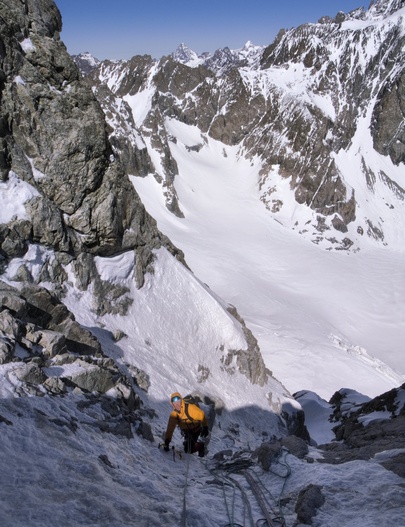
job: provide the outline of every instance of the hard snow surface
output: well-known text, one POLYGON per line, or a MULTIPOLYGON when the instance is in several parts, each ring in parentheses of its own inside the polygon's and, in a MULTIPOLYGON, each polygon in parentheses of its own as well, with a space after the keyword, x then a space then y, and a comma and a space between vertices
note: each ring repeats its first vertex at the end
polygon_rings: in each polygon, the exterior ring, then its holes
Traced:
MULTIPOLYGON (((375 396, 401 384, 405 378, 405 356, 403 352, 405 337, 405 258, 403 250, 376 247, 365 240, 359 252, 327 251, 303 239, 272 218, 259 201, 258 176, 261 164, 244 159, 236 147, 226 147, 221 143, 202 136, 197 128, 172 120, 167 122, 168 131, 176 138, 170 145, 180 171, 174 182, 184 218, 177 218, 166 209, 160 186, 152 175, 145 178, 130 177, 147 209, 157 221, 159 227, 184 252, 187 263, 196 275, 222 298, 236 307, 257 339, 267 366, 291 393, 304 389, 314 391, 327 400, 343 386, 348 386, 368 396, 375 396), (196 144, 205 145, 197 152, 189 149, 196 144)), ((295 213, 295 206, 292 202, 289 206, 291 215, 295 213)))
MULTIPOLYGON (((321 485, 326 501, 312 521, 314 526, 323 527, 379 527, 403 525, 405 496, 403 479, 378 464, 392 453, 380 454, 371 462, 357 461, 336 465, 319 463, 319 451, 312 449, 313 463, 301 460, 284 451, 278 461, 272 464, 271 471, 265 472, 256 465, 245 467, 246 458, 242 451, 236 460, 225 457, 223 461, 215 461, 210 454, 205 458, 189 455, 180 456, 177 451, 181 438, 175 433, 176 452, 165 452, 156 445, 136 436, 132 439, 100 432, 94 424, 95 420, 104 416, 98 403, 86 412, 77 409, 82 397, 68 396, 61 401, 59 397, 0 399, 1 431, 0 522, 3 527, 77 527, 153 527, 157 526, 222 527, 229 525, 263 526, 263 514, 241 470, 246 467, 264 492, 272 518, 282 515, 288 527, 294 524, 296 516, 288 501, 280 507, 280 499, 297 495, 300 489, 311 483, 321 485), (252 511, 243 502, 238 484, 245 491, 252 511)), ((208 447, 214 452, 235 446, 230 437, 220 439, 213 437, 208 447)))

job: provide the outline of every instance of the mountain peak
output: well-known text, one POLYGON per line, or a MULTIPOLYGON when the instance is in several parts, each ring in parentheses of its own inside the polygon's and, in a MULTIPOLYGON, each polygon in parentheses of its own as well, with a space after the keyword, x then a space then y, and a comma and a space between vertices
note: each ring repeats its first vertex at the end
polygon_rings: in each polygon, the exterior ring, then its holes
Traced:
POLYGON ((195 52, 189 48, 185 43, 181 43, 176 50, 172 55, 173 59, 176 61, 191 67, 195 67, 202 63, 203 59, 195 52))
POLYGON ((86 75, 99 65, 101 61, 93 56, 90 52, 86 51, 81 53, 77 55, 71 55, 74 61, 84 76, 86 75))
POLYGON ((218 75, 221 75, 235 67, 247 66, 254 67, 259 64, 264 47, 254 45, 249 39, 242 48, 234 50, 227 46, 218 49, 213 53, 206 53, 198 54, 192 50, 186 44, 181 43, 172 55, 174 60, 190 67, 196 67, 203 65, 218 75))

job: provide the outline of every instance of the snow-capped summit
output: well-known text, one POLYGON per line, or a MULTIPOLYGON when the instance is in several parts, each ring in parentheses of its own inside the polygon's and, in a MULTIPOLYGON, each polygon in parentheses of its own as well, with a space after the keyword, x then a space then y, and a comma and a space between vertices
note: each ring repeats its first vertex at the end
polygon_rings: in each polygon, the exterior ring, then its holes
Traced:
POLYGON ((192 50, 185 44, 181 43, 178 47, 174 53, 172 53, 172 57, 175 61, 186 65, 190 67, 197 67, 204 62, 204 58, 192 50))
POLYGON ((78 55, 73 55, 72 57, 78 67, 84 76, 86 75, 99 65, 101 61, 93 56, 90 52, 83 52, 78 55))
POLYGON ((232 51, 241 59, 246 60, 248 66, 254 69, 255 67, 259 65, 260 59, 264 49, 265 49, 265 46, 260 46, 253 44, 249 39, 244 45, 241 49, 232 51))

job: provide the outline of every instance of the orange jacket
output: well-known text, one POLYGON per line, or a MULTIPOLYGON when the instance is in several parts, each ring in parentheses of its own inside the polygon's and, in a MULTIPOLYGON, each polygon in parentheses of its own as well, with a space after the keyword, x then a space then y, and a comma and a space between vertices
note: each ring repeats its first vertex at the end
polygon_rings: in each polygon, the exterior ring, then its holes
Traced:
POLYGON ((195 432, 202 426, 207 426, 207 420, 204 411, 197 406, 193 404, 188 403, 188 411, 190 418, 186 415, 185 408, 186 403, 182 399, 180 412, 177 412, 174 408, 169 417, 167 428, 165 436, 165 440, 171 441, 175 427, 178 426, 183 431, 189 430, 195 432))

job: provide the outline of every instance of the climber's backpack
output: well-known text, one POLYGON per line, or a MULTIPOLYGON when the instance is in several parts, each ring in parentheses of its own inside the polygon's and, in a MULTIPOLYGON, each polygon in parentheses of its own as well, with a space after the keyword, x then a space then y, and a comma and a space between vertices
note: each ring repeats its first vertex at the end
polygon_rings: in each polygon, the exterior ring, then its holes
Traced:
POLYGON ((188 405, 191 404, 196 405, 194 406, 200 407, 199 405, 200 401, 199 399, 191 394, 189 394, 185 396, 184 395, 183 400, 185 404, 185 412, 189 420, 193 422, 194 420, 189 414, 188 409, 188 405))

